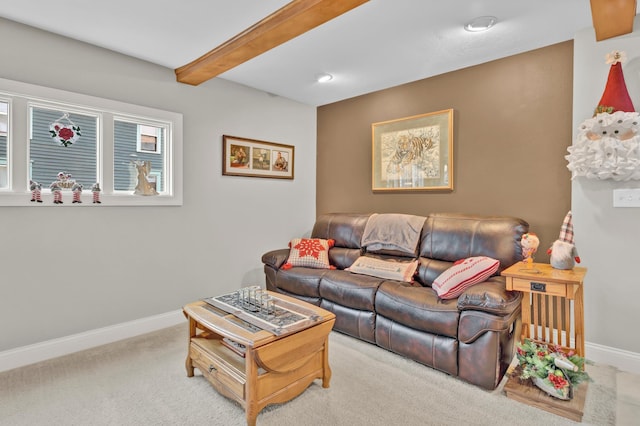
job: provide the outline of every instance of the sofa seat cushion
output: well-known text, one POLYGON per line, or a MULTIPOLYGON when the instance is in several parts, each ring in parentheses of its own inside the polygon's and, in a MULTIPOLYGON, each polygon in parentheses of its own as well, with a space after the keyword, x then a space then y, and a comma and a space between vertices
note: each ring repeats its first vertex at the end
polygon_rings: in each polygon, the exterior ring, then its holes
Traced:
POLYGON ((332 270, 326 269, 319 269, 300 267, 295 267, 287 270, 279 270, 275 280, 275 286, 279 289, 285 290, 288 293, 307 297, 316 298, 320 298, 319 288, 320 282, 325 273, 332 270))
POLYGON ((371 343, 375 343, 375 337, 376 315, 374 312, 349 308, 322 298, 320 306, 321 307, 335 314, 336 318, 333 330, 344 333, 349 335, 371 343))
POLYGON ((395 281, 386 281, 380 285, 376 297, 375 306, 377 314, 381 315, 394 321, 417 330, 428 332, 434 334, 456 338, 458 327, 459 313, 456 300, 445 300, 439 299, 435 291, 428 287, 414 287, 409 284, 395 281))
POLYGON ((324 274, 320 283, 319 293, 322 298, 353 309, 370 311, 374 312, 374 305, 377 289, 384 280, 380 278, 365 275, 353 274, 347 271, 335 270, 330 270, 324 274))

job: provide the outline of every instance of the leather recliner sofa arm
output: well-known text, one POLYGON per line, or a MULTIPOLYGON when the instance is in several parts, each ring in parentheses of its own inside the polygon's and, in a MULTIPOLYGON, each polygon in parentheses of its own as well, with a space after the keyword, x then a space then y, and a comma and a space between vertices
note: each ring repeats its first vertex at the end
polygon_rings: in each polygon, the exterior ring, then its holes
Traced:
POLYGON ((264 264, 273 268, 277 270, 287 261, 289 254, 290 250, 288 249, 278 249, 270 251, 264 254, 261 259, 264 264))
POLYGON ((459 321, 458 338, 459 341, 466 344, 471 344, 488 331, 503 332, 508 332, 510 335, 514 330, 515 324, 520 314, 520 306, 510 315, 499 317, 485 312, 477 311, 466 311, 462 313, 459 321))
POLYGON ((522 293, 518 291, 507 291, 506 288, 505 278, 500 276, 493 276, 484 282, 475 285, 466 290, 458 297, 457 306, 459 311, 471 310, 482 311, 500 316, 509 315, 517 309, 521 305, 522 293))

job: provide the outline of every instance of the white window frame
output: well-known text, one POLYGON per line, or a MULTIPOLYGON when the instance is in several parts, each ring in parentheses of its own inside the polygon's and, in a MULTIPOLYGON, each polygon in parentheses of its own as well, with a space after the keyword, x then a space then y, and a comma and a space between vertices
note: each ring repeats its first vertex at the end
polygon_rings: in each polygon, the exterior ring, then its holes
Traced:
POLYGON ((11 119, 12 113, 12 98, 4 96, 0 93, 0 102, 7 103, 7 110, 6 117, 7 123, 6 136, 6 164, 0 166, 5 169, 7 185, 0 187, 0 194, 10 191, 12 184, 12 145, 11 141, 12 129, 11 119))
MULTIPOLYGON (((163 154, 158 143, 156 152, 140 150, 140 125, 158 128, 159 133, 164 132, 165 154, 163 158, 163 171, 164 181, 163 188, 171 188, 172 173, 170 173, 172 165, 171 150, 166 148, 173 146, 172 140, 174 136, 173 123, 168 121, 152 120, 144 117, 131 115, 114 115, 112 120, 115 126, 115 121, 125 122, 138 125, 137 134, 137 151, 142 153, 151 154, 163 154)), ((127 193, 129 191, 116 191, 114 188, 114 193, 119 194, 127 193)), ((111 169, 113 174, 113 160, 111 169)))
POLYGON ((51 206, 69 208, 111 206, 167 206, 182 205, 182 183, 183 179, 182 148, 183 114, 137 105, 0 78, 0 100, 9 103, 7 146, 8 178, 8 187, 0 189, 0 206, 35 206, 30 202, 29 177, 30 106, 51 108, 86 114, 98 115, 97 175, 101 186, 101 204, 92 204, 91 199, 91 189, 85 187, 81 203, 70 203, 70 192, 64 195, 69 201, 62 204, 54 204, 51 192, 46 189, 47 185, 43 185, 42 200, 37 206, 51 206), (114 119, 152 125, 164 128, 164 182, 163 193, 153 196, 134 195, 132 191, 114 191, 114 119))
POLYGON ((1 130, 0 131, 0 135, 2 135, 2 133, 8 133, 8 118, 10 113, 9 108, 10 110, 10 99, 4 100, 6 99, 0 98, 0 103, 6 103, 7 105, 7 113, 0 111, 0 116, 4 116, 5 118, 7 129, 7 131, 5 132, 1 130))
MULTIPOLYGON (((33 108, 44 109, 52 111, 64 111, 68 113, 74 113, 96 118, 96 170, 97 182, 103 182, 103 175, 102 171, 103 167, 101 155, 103 139, 103 133, 101 129, 102 125, 102 113, 93 109, 83 108, 76 105, 68 105, 49 101, 35 100, 27 100, 28 118, 28 136, 27 143, 29 150, 27 151, 28 161, 31 157, 30 152, 30 145, 33 134, 33 108)), ((50 190, 44 182, 40 182, 44 185, 42 190, 43 194, 50 193, 50 190)), ((90 185, 96 182, 85 183, 85 191, 90 189, 90 185)))

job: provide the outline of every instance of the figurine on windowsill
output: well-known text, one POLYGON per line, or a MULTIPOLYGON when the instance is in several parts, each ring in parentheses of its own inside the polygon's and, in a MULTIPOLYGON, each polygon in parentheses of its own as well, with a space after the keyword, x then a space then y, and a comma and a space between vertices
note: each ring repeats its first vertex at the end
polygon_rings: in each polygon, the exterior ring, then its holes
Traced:
POLYGON ((144 161, 136 160, 132 162, 136 168, 137 172, 137 184, 134 191, 134 195, 142 195, 147 196, 154 195, 158 195, 158 193, 152 184, 150 183, 149 178, 151 170, 151 161, 144 161))
POLYGON ((91 189, 92 193, 92 199, 94 204, 99 204, 101 203, 100 196, 101 189, 99 184, 97 181, 96 183, 92 185, 91 189))
POLYGON ((55 181, 51 183, 50 188, 53 195, 53 203, 56 204, 61 204, 63 203, 62 198, 62 190, 60 186, 57 181, 55 181))
POLYGON ((35 202, 42 203, 41 195, 41 191, 42 185, 39 183, 35 181, 31 180, 30 183, 30 188, 32 196, 31 201, 31 202, 35 202))
POLYGON ((79 183, 75 183, 72 187, 73 198, 72 199, 72 203, 82 203, 81 198, 81 194, 83 189, 83 185, 79 183))

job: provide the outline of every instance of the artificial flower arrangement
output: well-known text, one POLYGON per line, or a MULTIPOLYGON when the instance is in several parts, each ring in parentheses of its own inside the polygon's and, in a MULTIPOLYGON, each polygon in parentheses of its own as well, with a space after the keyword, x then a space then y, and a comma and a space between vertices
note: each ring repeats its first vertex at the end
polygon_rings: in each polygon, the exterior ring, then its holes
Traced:
POLYGON ((538 344, 526 338, 524 342, 516 344, 517 357, 521 370, 520 379, 526 380, 531 379, 536 386, 550 395, 563 400, 571 399, 573 395, 572 388, 580 383, 591 379, 584 369, 585 359, 577 355, 572 351, 565 353, 559 346, 550 346, 543 344, 538 344))

